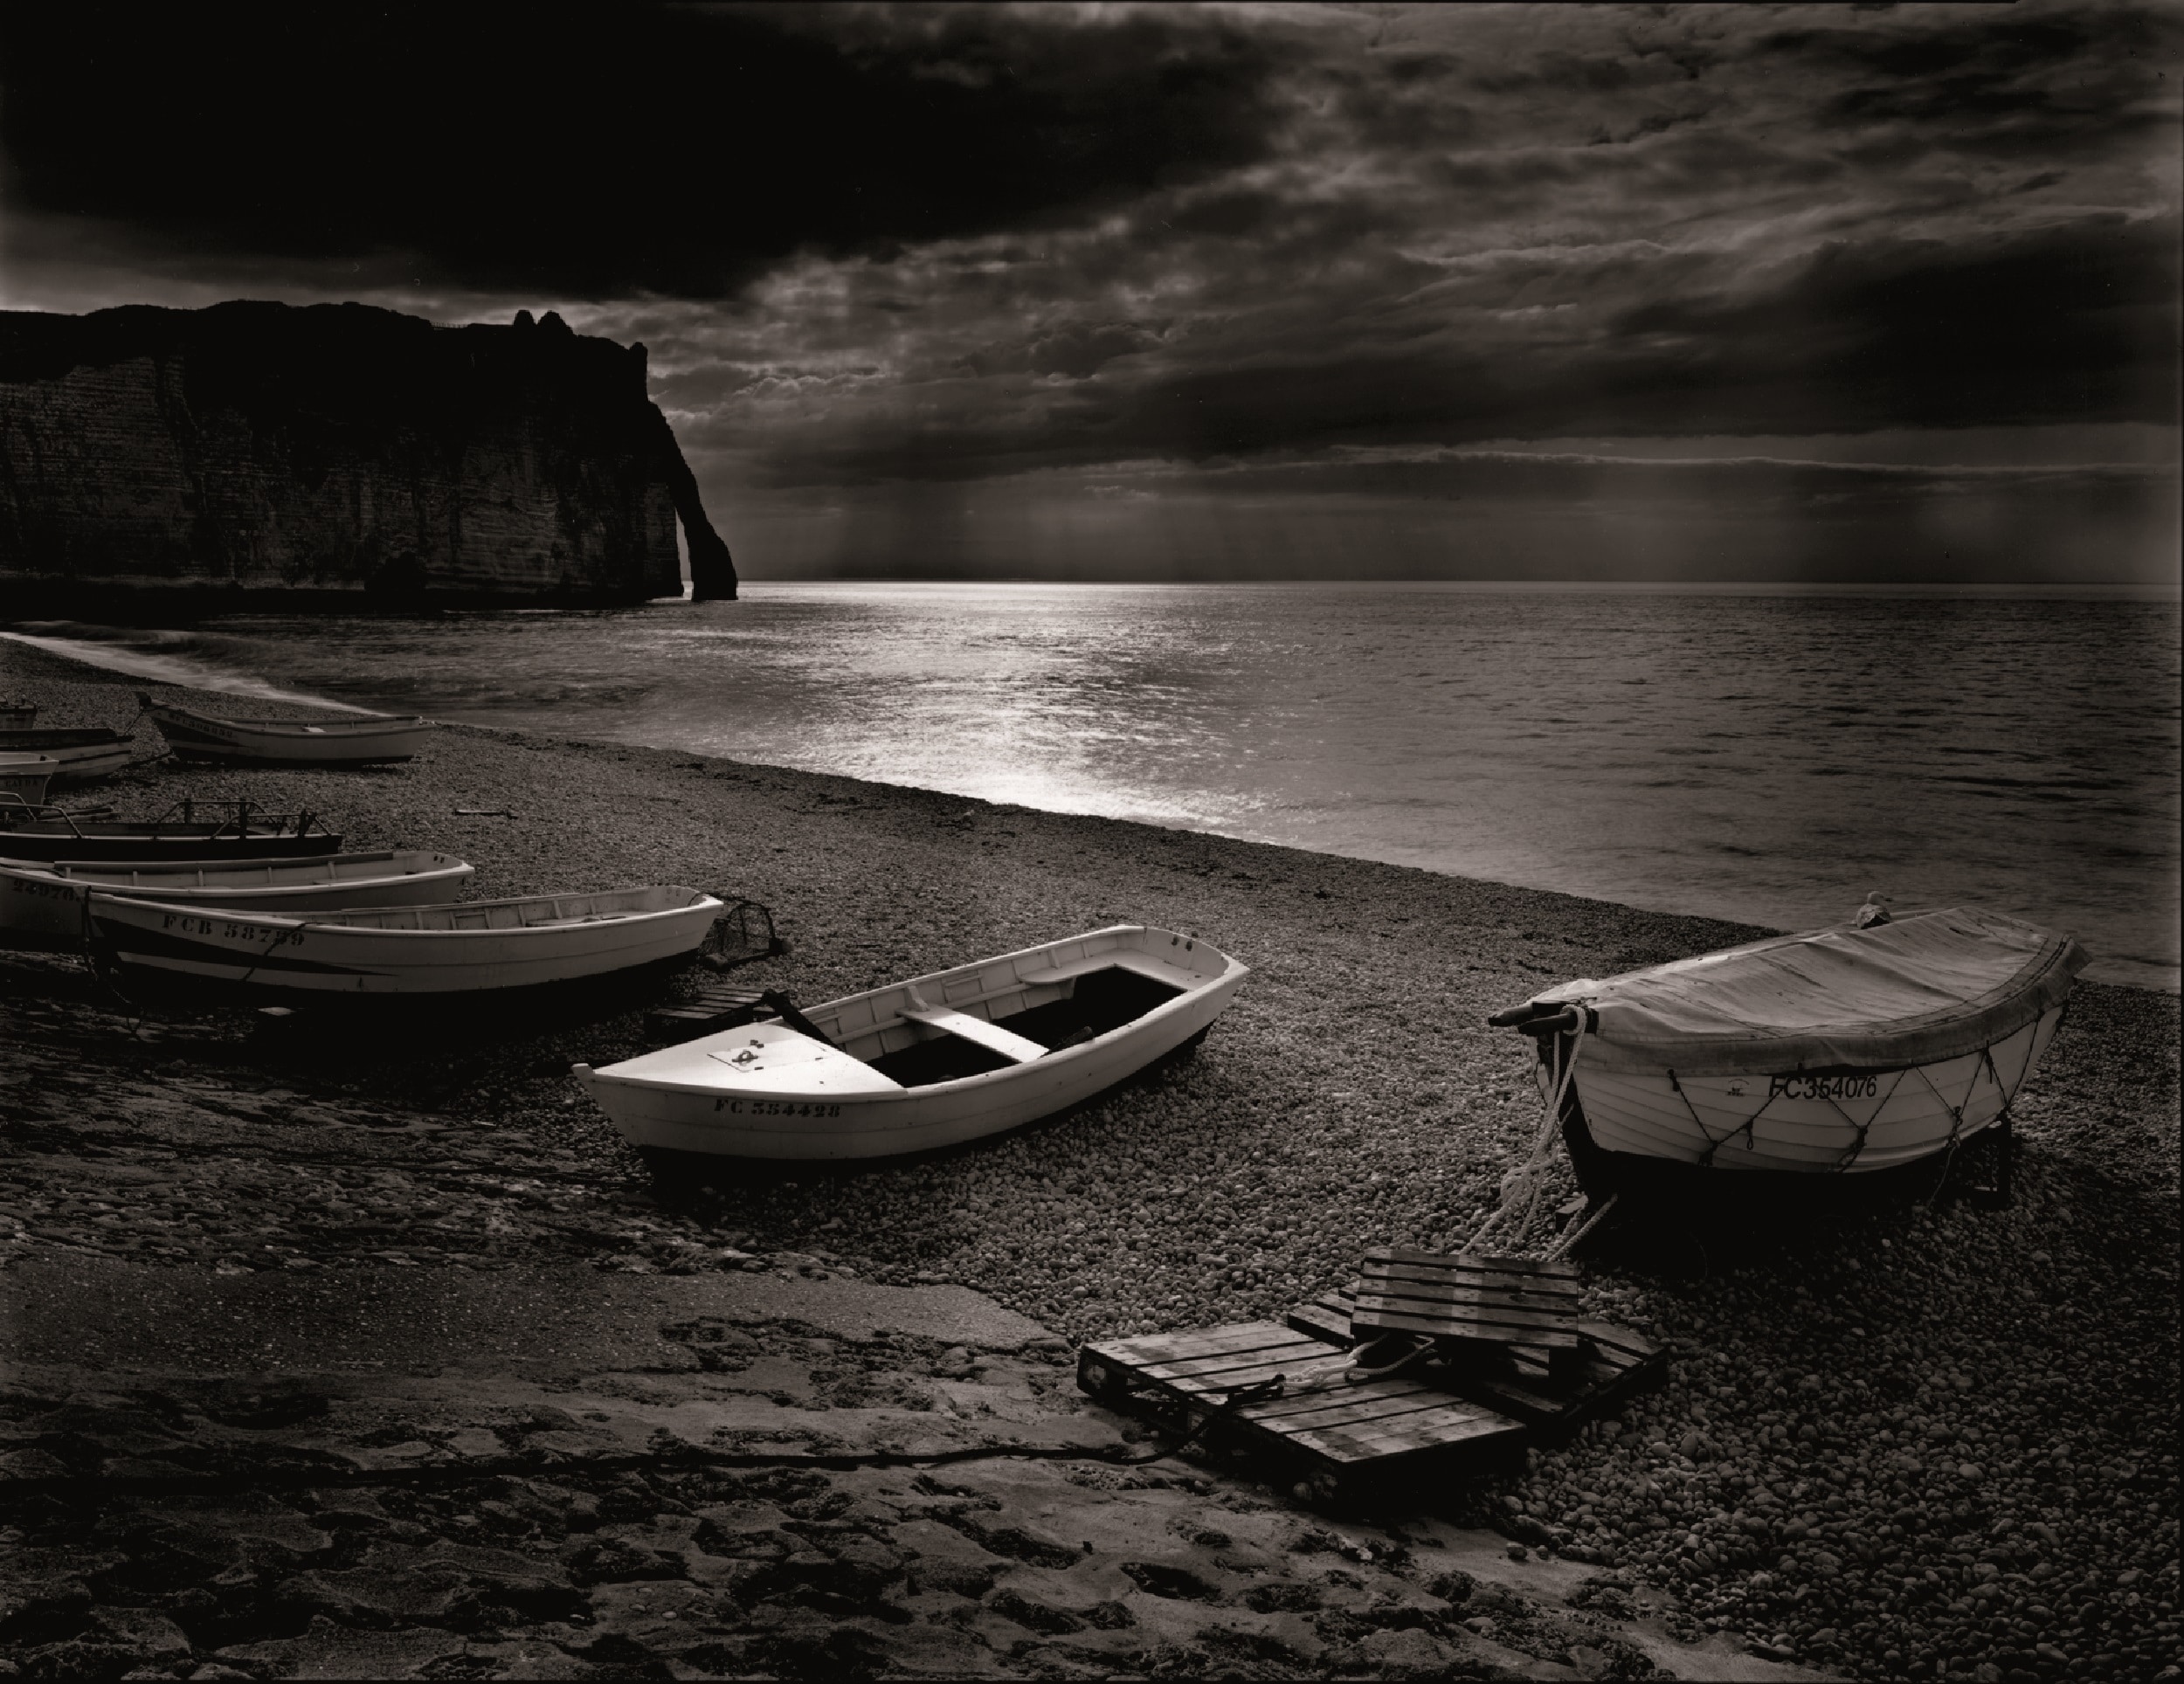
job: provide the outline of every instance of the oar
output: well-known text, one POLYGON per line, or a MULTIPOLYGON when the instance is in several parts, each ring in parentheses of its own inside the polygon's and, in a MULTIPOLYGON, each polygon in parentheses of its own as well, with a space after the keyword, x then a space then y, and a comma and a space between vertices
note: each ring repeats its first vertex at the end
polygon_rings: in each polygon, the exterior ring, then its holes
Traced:
POLYGON ((761 1002, 772 1010, 782 1021, 798 1032, 839 1050, 837 1044, 801 1012, 786 995, 777 990, 765 990, 761 994, 761 1002))

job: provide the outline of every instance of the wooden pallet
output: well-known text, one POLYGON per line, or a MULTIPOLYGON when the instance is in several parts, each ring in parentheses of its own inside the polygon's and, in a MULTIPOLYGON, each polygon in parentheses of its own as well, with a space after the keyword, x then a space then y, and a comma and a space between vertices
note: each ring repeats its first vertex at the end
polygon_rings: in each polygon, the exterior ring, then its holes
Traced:
POLYGON ((1351 1330, 1351 1316, 1355 1301, 1354 1287, 1331 1288, 1317 1298, 1290 1308, 1283 1319, 1290 1329, 1330 1344, 1346 1349, 1358 1342, 1351 1330))
MULTIPOLYGON (((1576 1359, 1552 1365, 1545 1348, 1480 1344, 1444 1347, 1444 1360, 1422 1370, 1421 1377, 1517 1418, 1550 1439, 1566 1433, 1659 1384, 1666 1375, 1666 1357, 1652 1342, 1629 1329, 1596 1320, 1580 1319, 1575 1323, 1580 1343, 1576 1359)), ((1294 1308, 1284 1319, 1292 1329, 1338 1348, 1348 1349, 1360 1340, 1350 1320, 1355 1295, 1338 1288, 1294 1308)))
POLYGON ((1655 1344, 1632 1330, 1583 1318, 1576 1324, 1580 1341, 1578 1358, 1543 1370, 1505 1359, 1500 1366, 1486 1361, 1457 1376, 1454 1383, 1463 1394, 1517 1418, 1551 1439, 1571 1432, 1590 1420, 1619 1408, 1629 1398, 1662 1383, 1667 1374, 1667 1357, 1655 1344))
POLYGON ((646 1015, 647 1032, 656 1040, 680 1042, 748 1023, 766 1013, 758 990, 711 983, 688 999, 676 1004, 657 1008, 646 1015))
POLYGON ((1526 1259, 1440 1254, 1382 1246, 1365 1253, 1357 1287, 1352 1324, 1360 1331, 1419 1333, 1439 1340, 1516 1346, 1574 1356, 1579 1344, 1576 1324, 1582 1277, 1575 1265, 1526 1259))
MULTIPOLYGON (((1376 1335, 1372 1329, 1353 1329, 1352 1320, 1358 1290, 1355 1282, 1350 1287, 1328 1291, 1289 1310, 1284 1316, 1285 1324, 1293 1329, 1346 1349, 1376 1335)), ((1552 1352, 1546 1345, 1511 1344, 1486 1347, 1484 1351, 1504 1354, 1517 1372, 1545 1377, 1550 1370, 1552 1352)))
POLYGON ((1407 1478, 1425 1468, 1459 1474, 1498 1460, 1522 1440, 1520 1422, 1407 1376, 1351 1384, 1343 1377, 1349 1357, 1326 1342, 1265 1322, 1106 1342, 1085 1347, 1079 1355, 1078 1384, 1089 1396, 1112 1405, 1169 1417, 1171 1424, 1185 1431, 1219 1415, 1207 1433, 1281 1460, 1317 1491, 1333 1496, 1355 1494, 1394 1471, 1407 1478), (1230 1406, 1231 1391, 1281 1376, 1282 1394, 1230 1406))

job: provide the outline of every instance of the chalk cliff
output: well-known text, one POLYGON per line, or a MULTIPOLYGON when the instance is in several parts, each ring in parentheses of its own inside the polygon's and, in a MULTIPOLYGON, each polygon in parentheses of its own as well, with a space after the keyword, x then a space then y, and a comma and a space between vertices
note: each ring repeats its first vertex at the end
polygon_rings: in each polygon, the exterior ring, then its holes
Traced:
POLYGON ((625 604, 681 591, 675 522, 681 520, 699 598, 734 597, 736 576, 666 419, 646 396, 645 348, 574 335, 558 317, 448 328, 370 307, 233 302, 193 311, 131 306, 79 316, 0 312, 0 611, 125 610, 134 597, 213 605, 272 593, 330 604, 625 604))

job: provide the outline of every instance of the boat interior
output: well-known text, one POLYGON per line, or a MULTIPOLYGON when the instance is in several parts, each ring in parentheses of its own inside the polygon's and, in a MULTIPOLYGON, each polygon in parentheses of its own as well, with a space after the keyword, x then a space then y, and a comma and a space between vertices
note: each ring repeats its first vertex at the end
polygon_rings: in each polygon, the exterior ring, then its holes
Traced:
POLYGON ((50 802, 32 803, 11 795, 0 795, 0 832, 44 836, 72 834, 89 838, 128 836, 201 838, 270 839, 330 834, 316 815, 306 809, 293 816, 268 811, 248 801, 204 801, 185 798, 151 821, 116 818, 108 806, 70 810, 50 802))
POLYGON ((984 1074, 1030 1062, 1123 1026, 1185 993, 1220 977, 1229 965, 1227 956, 1186 935, 1139 927, 1118 927, 829 1002, 791 1026, 818 1037, 904 1087, 921 1087, 984 1074))
POLYGON ((927 1038, 865 1059, 872 1067, 905 1087, 916 1087, 983 1074, 1073 1046, 1128 1024, 1185 991, 1181 987, 1116 966, 1108 966, 1050 986, 1060 996, 990 1020, 966 1013, 931 1010, 921 1015, 927 1038), (988 1026, 1000 1035, 981 1035, 988 1026))

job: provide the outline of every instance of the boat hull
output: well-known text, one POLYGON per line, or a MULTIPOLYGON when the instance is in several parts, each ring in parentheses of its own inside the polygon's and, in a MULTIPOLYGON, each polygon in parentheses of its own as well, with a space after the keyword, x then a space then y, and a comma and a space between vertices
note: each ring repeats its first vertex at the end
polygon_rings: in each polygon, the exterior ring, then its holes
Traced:
MULTIPOLYGON (((1975 1052, 1919 1065, 1701 1076, 1588 1067, 1580 1050, 1561 1117, 1573 1165, 1587 1192, 1604 1193, 1632 1186, 1696 1188, 1704 1183, 1742 1191, 1771 1184, 1837 1184, 1936 1164, 1956 1147, 2001 1119, 2053 1039, 2064 1011, 2059 1004, 1975 1052)), ((1552 1093, 1551 1042, 1536 1069, 1543 1094, 1552 1093)))
POLYGON ((407 761, 422 750, 432 726, 422 719, 347 721, 316 727, 300 722, 225 721, 179 709, 155 706, 148 711, 176 756, 188 760, 294 765, 361 765, 407 761))
POLYGON ((207 825, 148 829, 93 824, 0 830, 0 859, 82 863, 114 862, 202 862, 321 856, 338 852, 342 839, 336 832, 254 830, 238 835, 232 826, 223 829, 207 825))
POLYGON ((377 916, 438 927, 411 928, 350 920, 321 921, 260 914, 213 912, 93 892, 87 911, 93 954, 127 980, 247 990, 252 997, 302 1003, 365 998, 421 999, 510 992, 587 980, 678 961, 695 952, 722 907, 717 899, 677 889, 678 903, 624 913, 607 910, 561 921, 495 926, 498 908, 607 901, 610 896, 530 897, 522 901, 393 909, 377 916))
POLYGON ((0 755, 35 755, 49 758, 55 763, 51 776, 53 784, 87 781, 108 775, 130 763, 135 739, 105 728, 52 728, 0 731, 0 755))
POLYGON ((132 861, 107 866, 71 861, 50 867, 0 865, 0 947, 45 951, 80 950, 86 941, 86 912, 91 890, 103 889, 206 910, 296 913, 432 904, 450 900, 475 873, 468 864, 443 855, 386 853, 334 856, 315 859, 169 865, 132 861))
POLYGON ((59 770, 58 763, 49 756, 27 754, 0 754, 0 797, 9 797, 32 806, 43 803, 52 778, 59 770))
MULTIPOLYGON (((850 1046, 880 1045, 898 1051, 916 1031, 895 1027, 906 990, 935 1002, 972 1001, 996 1018, 1067 998, 1071 986, 1115 951, 1113 938, 1130 932, 1150 938, 1139 953, 1158 952, 1165 942, 1189 963, 1173 971, 1174 997, 1088 1042, 983 1073, 923 1087, 896 1087, 882 1079, 860 1092, 856 1071, 834 1092, 804 1082, 737 1081, 730 1071, 716 1082, 648 1079, 641 1071, 660 1054, 599 1070, 578 1065, 574 1073, 626 1139, 646 1153, 775 1162, 850 1162, 889 1158, 961 1146, 1074 1108, 1203 1036, 1249 973, 1246 967, 1187 936, 1127 926, 994 959, 812 1009, 811 1020, 850 1046), (1073 967, 1073 974, 1052 982, 1027 981, 1073 967)), ((752 1030, 732 1030, 671 1051, 727 1059, 756 1038, 752 1030)))

